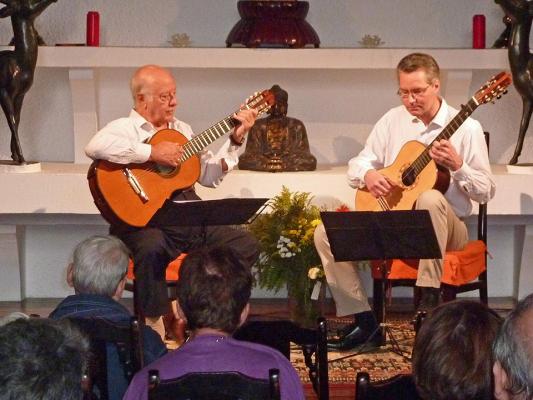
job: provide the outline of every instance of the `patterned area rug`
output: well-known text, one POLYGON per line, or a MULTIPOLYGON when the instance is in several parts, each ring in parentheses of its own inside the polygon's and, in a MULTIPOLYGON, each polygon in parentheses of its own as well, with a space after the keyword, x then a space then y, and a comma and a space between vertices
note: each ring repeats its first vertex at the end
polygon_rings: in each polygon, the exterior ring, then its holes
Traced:
MULTIPOLYGON (((384 380, 401 373, 409 373, 411 369, 410 357, 414 340, 414 330, 410 321, 412 314, 407 315, 395 314, 389 320, 390 329, 387 335, 386 345, 382 347, 361 347, 345 352, 328 352, 329 370, 329 379, 330 385, 338 385, 347 384, 354 385, 357 372, 365 371, 369 373, 372 381, 379 380, 384 380), (404 353, 405 357, 396 353, 404 353)), ((310 383, 307 368, 304 361, 302 352, 296 344, 291 349, 291 361, 298 372, 303 383, 306 384, 310 383)), ((328 319, 328 335, 335 336, 338 329, 350 322, 342 319, 328 319)))

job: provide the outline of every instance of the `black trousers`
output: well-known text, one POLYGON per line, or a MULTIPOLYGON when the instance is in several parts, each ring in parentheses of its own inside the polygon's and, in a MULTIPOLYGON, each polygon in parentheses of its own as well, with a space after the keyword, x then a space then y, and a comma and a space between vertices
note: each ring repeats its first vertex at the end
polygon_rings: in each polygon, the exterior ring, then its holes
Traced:
MULTIPOLYGON (((205 242, 204 244, 202 227, 168 226, 162 227, 124 228, 112 226, 109 232, 122 240, 131 251, 135 267, 137 293, 144 315, 148 317, 155 317, 165 314, 170 311, 165 275, 167 264, 183 252, 189 252, 194 249, 203 246, 227 246, 233 249, 240 257, 244 265, 251 269, 259 255, 259 248, 256 239, 248 232, 241 229, 225 226, 211 226, 206 228, 205 242)), ((200 199, 195 193, 188 192, 186 196, 181 195, 176 198, 200 199)))

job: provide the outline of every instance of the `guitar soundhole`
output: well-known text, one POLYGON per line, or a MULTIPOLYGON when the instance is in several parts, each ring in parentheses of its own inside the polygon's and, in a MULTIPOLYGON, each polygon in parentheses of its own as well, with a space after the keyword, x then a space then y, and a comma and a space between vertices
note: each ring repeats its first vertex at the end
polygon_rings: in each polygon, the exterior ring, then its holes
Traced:
POLYGON ((416 175, 414 169, 411 167, 407 167, 402 173, 402 182, 404 186, 408 187, 414 184, 416 180, 416 175))
POLYGON ((158 173, 162 176, 172 176, 178 173, 181 165, 178 165, 176 168, 168 166, 157 164, 156 167, 158 173))

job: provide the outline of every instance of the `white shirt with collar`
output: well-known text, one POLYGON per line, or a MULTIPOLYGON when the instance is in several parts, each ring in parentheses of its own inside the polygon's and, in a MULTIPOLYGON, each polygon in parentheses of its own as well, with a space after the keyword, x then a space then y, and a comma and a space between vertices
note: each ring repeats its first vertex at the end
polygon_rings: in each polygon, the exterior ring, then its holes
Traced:
MULTIPOLYGON (((130 115, 110 122, 103 128, 95 134, 85 148, 86 155, 94 160, 101 159, 120 164, 141 163, 148 161, 151 153, 151 146, 145 142, 158 131, 149 122, 134 110, 131 110, 130 115)), ((226 174, 222 170, 221 159, 224 158, 230 172, 238 162, 238 146, 232 145, 229 138, 216 154, 205 149, 199 153, 201 161, 201 173, 198 182, 204 186, 213 187, 218 186, 226 174)), ((190 140, 195 135, 190 126, 184 122, 174 118, 168 127, 178 131, 190 140)))
MULTIPOLYGON (((358 155, 349 161, 347 177, 349 185, 355 188, 365 187, 364 176, 369 169, 379 169, 391 165, 394 161, 405 143, 414 139, 428 146, 458 112, 443 99, 439 111, 427 127, 422 121, 410 114, 404 106, 398 106, 388 111, 375 125, 367 140, 364 148, 358 155)), ((487 203, 495 194, 495 184, 492 178, 487 148, 481 124, 472 118, 467 118, 449 140, 463 160, 463 164, 460 169, 451 173, 451 183, 445 195, 458 217, 462 218, 471 214, 473 209, 472 200, 482 203, 487 203)))

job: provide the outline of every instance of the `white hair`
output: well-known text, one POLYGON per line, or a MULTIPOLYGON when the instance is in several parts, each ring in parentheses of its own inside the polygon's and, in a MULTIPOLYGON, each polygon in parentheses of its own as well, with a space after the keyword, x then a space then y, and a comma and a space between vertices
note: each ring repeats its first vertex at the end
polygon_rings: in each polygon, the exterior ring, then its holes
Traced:
POLYGON ((74 250, 72 266, 72 275, 74 287, 77 293, 91 294, 95 294, 112 297, 116 290, 118 285, 126 274, 129 261, 129 252, 125 245, 118 238, 108 235, 93 236, 79 243, 74 250))

